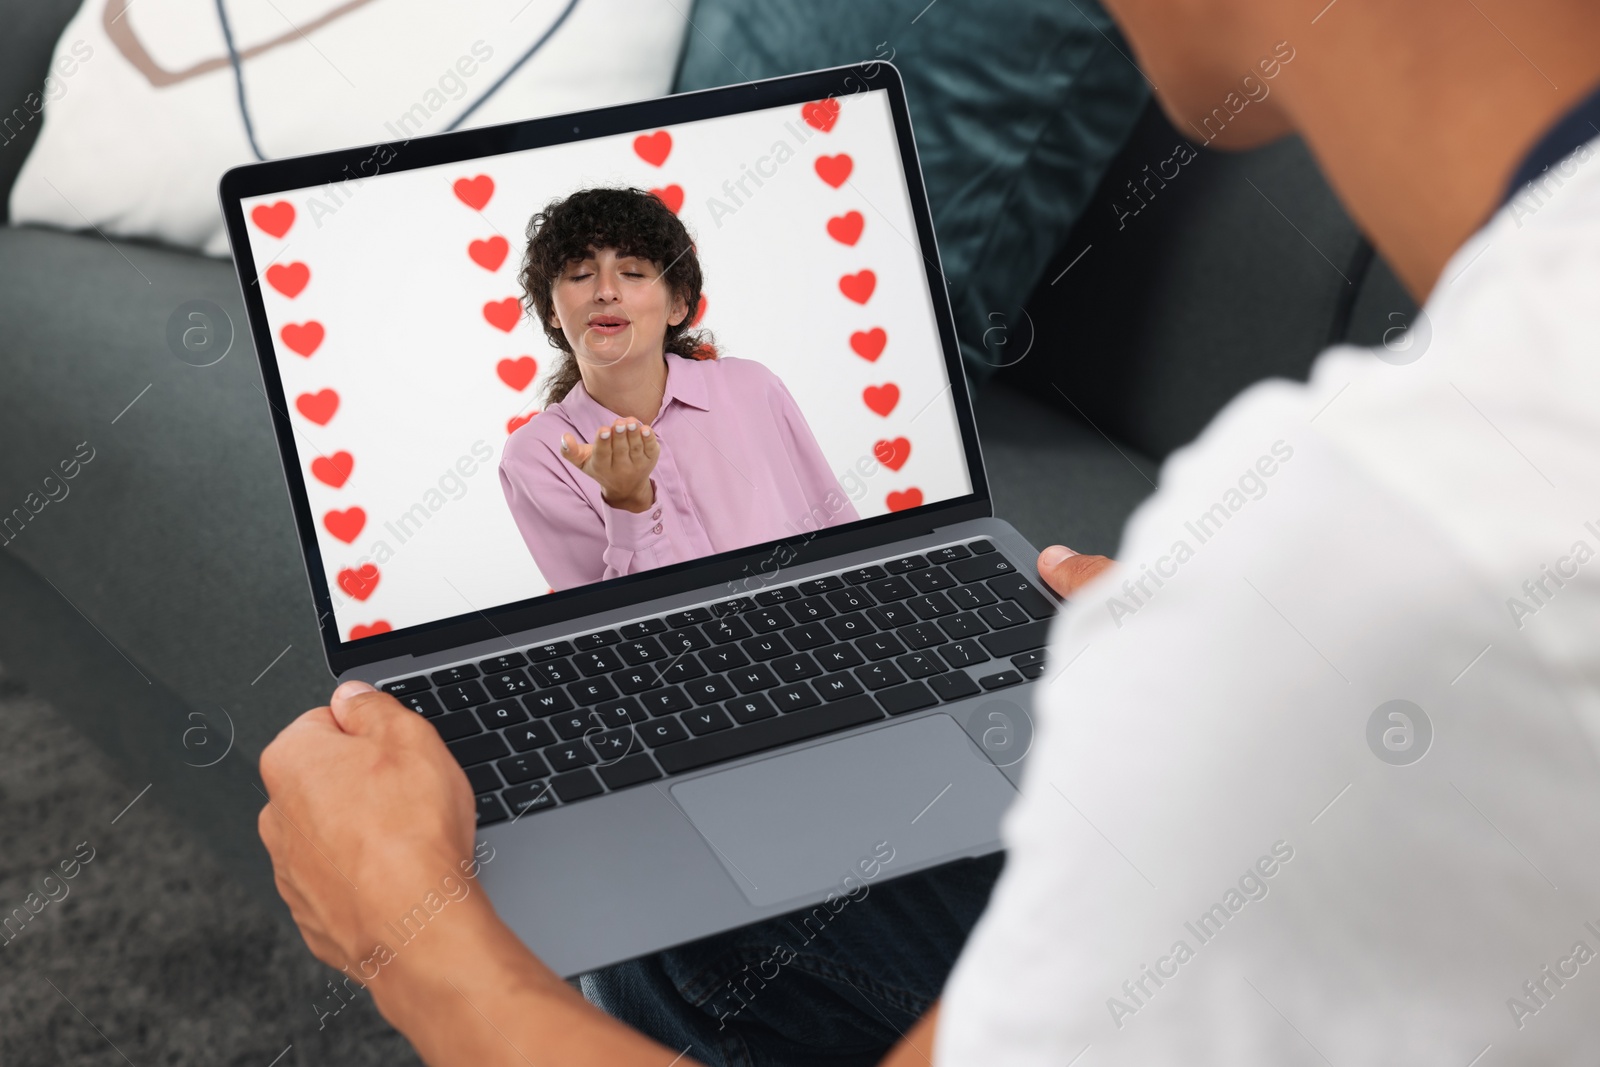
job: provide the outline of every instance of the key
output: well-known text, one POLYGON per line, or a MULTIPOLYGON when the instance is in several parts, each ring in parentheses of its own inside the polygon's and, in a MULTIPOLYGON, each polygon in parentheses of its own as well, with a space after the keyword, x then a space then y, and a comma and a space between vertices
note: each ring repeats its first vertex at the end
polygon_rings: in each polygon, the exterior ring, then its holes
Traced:
POLYGON ((431 677, 435 685, 441 688, 450 685, 456 684, 479 677, 480 673, 477 667, 471 664, 466 664, 446 668, 432 672, 431 677))
POLYGON ((848 673, 841 672, 825 676, 812 683, 816 691, 824 700, 834 701, 864 692, 862 685, 848 673))
POLYGON ((990 658, 977 642, 970 639, 942 646, 937 650, 944 660, 953 668, 957 669, 985 662, 990 658))
POLYGON ((947 569, 951 575, 963 584, 997 576, 1014 573, 1015 569, 1005 557, 997 553, 985 554, 950 564, 947 569))
POLYGON ((782 686, 767 693, 767 697, 780 712, 786 713, 821 703, 820 699, 810 687, 803 682, 799 682, 782 686))
POLYGON ((879 602, 890 602, 905 599, 918 593, 918 588, 914 586, 905 577, 893 576, 869 583, 866 588, 879 602))
POLYGON ((927 620, 955 613, 955 607, 944 594, 936 592, 917 597, 908 602, 914 612, 920 617, 927 620))
POLYGON ((826 594, 828 602, 840 612, 848 612, 862 610, 873 605, 874 601, 866 590, 855 588, 843 588, 826 594))
POLYGON ((672 716, 654 720, 638 728, 638 734, 652 748, 674 743, 684 740, 688 737, 688 733, 680 721, 672 716))
POLYGON ((610 765, 599 767, 597 772, 608 788, 615 790, 663 777, 648 755, 640 754, 625 758, 610 765))
POLYGON ((574 656, 573 661, 578 670, 585 676, 590 677, 609 673, 621 669, 624 665, 616 650, 608 648, 603 648, 590 651, 581 651, 574 656))
POLYGON ((797 651, 804 651, 833 643, 837 640, 830 631, 821 623, 807 623, 784 631, 783 635, 786 641, 797 651))
POLYGON ((661 661, 668 658, 668 654, 660 643, 650 636, 635 640, 624 642, 616 650, 627 665, 635 666, 661 661))
POLYGON ((769 665, 783 682, 792 682, 815 676, 822 672, 810 655, 803 653, 773 661, 769 665))
POLYGON ((914 649, 926 649, 946 642, 949 638, 932 622, 924 622, 912 626, 900 628, 896 633, 908 647, 914 649))
POLYGON ((648 718, 638 701, 632 698, 624 698, 601 704, 591 710, 591 719, 606 728, 618 728, 632 724, 645 722, 648 718))
POLYGON ((720 707, 711 706, 684 713, 683 721, 691 733, 700 736, 732 727, 733 723, 720 707))
POLYGON ((523 698, 524 705, 534 716, 547 716, 571 709, 574 705, 565 691, 558 689, 553 689, 536 693, 523 698))
POLYGON ((770 634, 794 624, 782 608, 770 607, 750 612, 742 618, 755 634, 770 634))
POLYGON ((821 596, 801 600, 791 605, 788 610, 790 615, 796 622, 801 624, 817 621, 831 617, 837 613, 829 603, 821 596))
POLYGON ((542 686, 551 687, 562 685, 575 681, 579 676, 569 661, 563 659, 537 663, 530 669, 542 686))
POLYGON ((750 660, 737 646, 723 646, 701 652, 699 658, 710 672, 719 673, 748 665, 750 660))
POLYGON ((480 827, 503 821, 509 817, 499 798, 493 794, 483 794, 475 797, 476 812, 476 825, 480 827))
POLYGON ((878 701, 890 715, 897 715, 932 706, 937 703, 937 698, 924 682, 913 681, 908 683, 878 691, 875 695, 878 701))
POLYGON ((980 677, 977 682, 984 690, 992 690, 1019 683, 1023 680, 1021 674, 1014 670, 1003 670, 992 674, 980 677))
POLYGON ((688 709, 693 706, 692 702, 680 687, 674 686, 645 694, 640 699, 642 705, 652 716, 661 716, 688 709))
POLYGON ((493 765, 484 763, 466 769, 466 775, 474 794, 480 794, 496 792, 502 788, 504 784, 496 773, 493 765))
POLYGON ((430 720, 444 741, 448 742, 483 732, 483 727, 477 718, 469 711, 441 715, 430 720))
POLYGON ((522 669, 513 669, 483 678, 483 684, 492 697, 503 698, 516 696, 533 691, 535 687, 534 683, 522 669))
POLYGON ((967 558, 972 554, 965 546, 956 545, 930 551, 927 555, 931 563, 948 563, 967 558))
POLYGON ((509 754, 509 749, 501 736, 497 733, 485 733, 449 743, 448 747, 459 765, 466 767, 509 754))
POLYGON ((921 555, 913 555, 890 561, 885 564, 886 571, 892 575, 902 574, 929 566, 929 561, 921 555))
POLYGON ((659 676, 653 668, 641 667, 633 670, 621 671, 611 677, 613 682, 623 694, 636 694, 652 688, 659 684, 659 676))
POLYGON ((588 740, 602 763, 614 762, 635 752, 644 750, 642 744, 634 735, 632 729, 616 729, 590 735, 588 740))
POLYGON ((1026 623, 1030 619, 1021 606, 1011 601, 1002 601, 996 604, 980 609, 978 613, 991 627, 997 630, 1026 623))
POLYGON ((488 703, 490 698, 481 685, 475 681, 469 681, 444 687, 437 691, 441 701, 448 710, 457 711, 488 703))
POLYGON ((379 688, 386 692, 397 697, 427 691, 431 686, 429 680, 424 676, 416 676, 385 683, 379 688))
POLYGON ((818 651, 814 654, 817 662, 826 670, 839 670, 859 665, 865 662, 865 658, 853 645, 840 643, 818 651))
POLYGON ((704 676, 707 672, 697 659, 686 655, 663 668, 661 672, 661 680, 669 684, 681 683, 704 676))
POLYGON ((705 625, 701 628, 711 640, 719 644, 750 636, 751 632, 748 626, 739 618, 735 616, 725 616, 705 625))
POLYGON ((599 794, 604 790, 592 771, 584 769, 557 775, 550 780, 550 787, 563 803, 569 803, 599 794))
POLYGON ((919 592, 928 593, 955 587, 958 583, 944 567, 932 567, 928 569, 909 575, 909 581, 919 592))
POLYGON ((559 771, 571 768, 591 765, 597 761, 591 750, 580 740, 571 740, 549 747, 542 751, 543 756, 555 770, 559 771))
POLYGON ((570 684, 567 688, 575 704, 580 706, 594 704, 604 700, 615 698, 618 694, 611 682, 605 678, 594 678, 587 681, 570 684))
POLYGON ((906 677, 893 663, 879 662, 862 666, 855 669, 855 676, 871 691, 906 682, 906 677))
POLYGON ((629 623, 619 628, 621 636, 624 640, 634 640, 645 636, 664 632, 668 627, 662 619, 652 618, 629 623))
POLYGON ((797 588, 793 586, 784 586, 755 593, 754 599, 758 605, 767 606, 789 602, 799 598, 800 594, 797 588))
POLYGON ((992 656, 999 657, 1008 656, 1021 652, 1045 647, 1048 640, 1048 620, 1036 620, 977 638, 992 656))
POLYGON ((890 630, 908 625, 912 625, 919 621, 915 614, 902 603, 876 606, 867 610, 866 615, 879 629, 890 630))
POLYGON ((729 678, 742 694, 748 694, 777 685, 779 680, 767 666, 758 664, 736 671, 729 678))
POLYGON ((811 596, 828 592, 839 588, 844 584, 838 576, 830 575, 799 583, 799 590, 803 596, 811 596))
POLYGON ((990 627, 986 626, 979 616, 971 612, 964 612, 959 614, 940 619, 937 625, 952 639, 957 640, 975 636, 989 632, 990 627))
POLYGON ((938 675, 931 678, 928 684, 942 700, 952 701, 982 692, 967 674, 958 671, 938 675))
POLYGON ((436 695, 429 690, 399 697, 401 703, 426 717, 433 717, 444 713, 444 709, 436 695))
POLYGON ((861 696, 811 708, 803 709, 736 729, 696 738, 657 750, 656 758, 668 774, 674 774, 884 718, 884 714, 870 697, 861 696))
POLYGON ((777 710, 767 698, 759 693, 738 700, 726 702, 723 707, 737 723, 746 724, 778 715, 777 710))
POLYGON ((548 766, 540 755, 532 751, 500 760, 496 765, 508 785, 515 785, 546 776, 550 773, 548 766))
POLYGON ((743 649, 753 660, 764 661, 789 654, 791 649, 781 636, 773 633, 763 636, 750 638, 740 644, 743 649))
POLYGON ((543 721, 535 720, 504 731, 504 735, 512 748, 519 752, 524 753, 556 743, 557 739, 549 724, 543 721))
POLYGON ((557 641, 533 647, 526 650, 527 657, 534 663, 551 661, 571 655, 575 649, 569 641, 557 641))
POLYGON ((847 571, 841 576, 844 581, 852 585, 860 585, 870 581, 884 577, 887 573, 882 566, 870 565, 847 571))
POLYGON ((605 646, 616 644, 620 639, 620 635, 614 630, 605 630, 584 635, 573 639, 573 643, 578 651, 590 651, 599 649, 605 646))
POLYGON ((667 650, 674 654, 706 648, 710 646, 710 641, 698 628, 681 628, 667 631, 661 637, 661 642, 667 650))
POLYGON ((502 700, 477 709, 477 714, 487 729, 495 729, 515 725, 529 720, 529 714, 516 700, 502 700))
POLYGON ((985 584, 975 584, 957 587, 946 594, 958 609, 968 611, 997 602, 998 597, 985 584))
POLYGON ((931 652, 919 651, 899 657, 895 662, 910 679, 918 679, 942 673, 947 669, 943 661, 931 652))
POLYGON ((501 673, 526 666, 528 662, 527 657, 521 653, 513 651, 494 657, 479 661, 478 666, 486 675, 490 674, 501 673))
POLYGON ((706 622, 712 620, 712 615, 709 609, 705 607, 696 607, 668 615, 664 618, 667 625, 672 628, 681 628, 706 622))
POLYGON ((727 680, 720 677, 713 677, 695 681, 684 688, 697 705, 704 705, 735 697, 739 694, 727 680))
POLYGON ((854 646, 870 661, 874 661, 905 653, 905 646, 892 634, 879 633, 856 639, 854 646))
POLYGON ((514 814, 519 817, 525 814, 556 807, 555 795, 547 783, 543 781, 514 786, 503 791, 501 797, 514 814))
POLYGON ((824 626, 840 640, 863 636, 873 632, 873 626, 863 613, 854 612, 825 621, 824 626))

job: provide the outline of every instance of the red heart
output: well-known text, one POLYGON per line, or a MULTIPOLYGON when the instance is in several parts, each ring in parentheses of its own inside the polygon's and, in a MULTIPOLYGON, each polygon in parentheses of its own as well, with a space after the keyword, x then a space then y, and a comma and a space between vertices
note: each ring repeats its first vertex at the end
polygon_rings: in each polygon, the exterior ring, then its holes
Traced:
POLYGON ((379 620, 369 625, 356 624, 351 630, 349 639, 353 641, 366 637, 391 631, 391 624, 383 620, 379 620))
POLYGON ((894 512, 920 506, 923 502, 923 494, 919 488, 914 487, 901 492, 890 492, 887 496, 886 501, 889 511, 894 512))
POLYGON ((366 521, 366 514, 361 507, 353 507, 344 511, 332 510, 326 513, 323 520, 324 526, 333 536, 346 543, 352 543, 364 528, 366 521))
POLYGON ((348 595, 357 600, 363 601, 369 597, 376 587, 380 579, 379 571, 375 564, 369 563, 358 569, 345 568, 338 572, 337 583, 348 595))
POLYGON ((893 383, 887 383, 880 386, 868 386, 863 391, 863 399, 869 409, 881 416, 887 417, 896 406, 900 398, 900 391, 897 385, 893 383))
POLYGON ((480 211, 485 207, 493 195, 495 187, 492 179, 485 175, 479 175, 471 179, 465 178, 457 179, 453 185, 454 194, 466 205, 480 211))
POLYGON ((667 160, 672 148, 672 137, 667 131, 662 130, 648 135, 640 135, 634 139, 633 146, 636 153, 646 162, 659 167, 667 160))
POLYGON ((266 270, 266 279, 271 286, 287 297, 293 298, 303 291, 309 281, 310 275, 308 266, 302 262, 296 262, 285 265, 273 265, 266 270))
POLYGON ((649 191, 659 199, 675 214, 679 212, 684 200, 684 192, 678 184, 673 184, 662 188, 653 188, 649 191))
POLYGON ((281 339, 288 348, 302 356, 309 357, 314 353, 326 337, 324 327, 318 322, 313 320, 302 324, 287 323, 280 332, 281 339))
POLYGON ((271 205, 259 205, 252 209, 251 218, 260 229, 274 237, 282 238, 293 225, 296 215, 295 209, 292 204, 286 201, 279 201, 271 205))
POLYGON ((853 246, 859 238, 864 228, 864 219, 860 212, 850 211, 843 215, 830 218, 826 226, 829 235, 843 244, 853 246))
POLYGON ((501 359, 497 366, 498 376, 505 384, 516 390, 523 390, 536 377, 538 366, 536 360, 530 356, 523 356, 516 359, 501 359))
POLYGON ((862 270, 856 274, 842 276, 839 281, 839 290, 849 299, 863 305, 869 300, 875 288, 877 278, 872 270, 862 270))
POLYGON ((814 163, 815 171, 822 180, 834 188, 839 188, 849 177, 853 168, 852 158, 846 153, 833 156, 819 156, 814 163))
POLYGON ((887 339, 886 332, 881 328, 874 328, 868 331, 857 331, 852 333, 850 339, 850 346, 857 355, 869 361, 875 361, 882 353, 886 345, 887 339))
POLYGON ((507 424, 507 434, 513 433, 517 429, 532 419, 539 412, 532 412, 526 415, 512 417, 507 424))
POLYGON ((319 425, 326 425, 334 415, 339 405, 339 396, 333 389, 324 389, 316 393, 305 393, 296 398, 296 407, 303 416, 319 425))
POLYGON ((910 441, 904 437, 898 437, 892 440, 880 440, 875 443, 873 450, 875 456, 883 465, 895 471, 899 471, 908 458, 911 450, 910 441))
POLYGON ((477 264, 490 271, 495 271, 501 266, 509 252, 509 245, 505 237, 495 236, 485 240, 475 240, 469 243, 468 252, 471 259, 477 264))
POLYGON ((319 457, 312 462, 310 468, 313 476, 323 483, 335 488, 343 487, 353 468, 353 457, 348 451, 339 451, 328 457, 319 457))
POLYGON ((492 325, 501 330, 509 333, 514 329, 521 315, 521 305, 515 297, 497 301, 487 302, 483 307, 484 318, 492 325))
POLYGON ((803 119, 808 124, 823 132, 829 132, 835 124, 839 115, 840 106, 837 99, 830 97, 823 100, 805 104, 802 110, 803 119))
POLYGON ((689 324, 691 328, 698 325, 698 324, 704 316, 707 306, 707 298, 703 293, 698 302, 696 311, 689 324))

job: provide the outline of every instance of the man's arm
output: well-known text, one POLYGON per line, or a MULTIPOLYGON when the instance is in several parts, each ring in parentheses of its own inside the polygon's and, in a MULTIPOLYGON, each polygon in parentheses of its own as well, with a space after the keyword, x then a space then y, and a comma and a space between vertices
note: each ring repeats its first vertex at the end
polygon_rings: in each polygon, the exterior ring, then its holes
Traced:
MULTIPOLYGON (((475 823, 470 785, 432 726, 392 697, 356 681, 336 689, 331 705, 307 711, 263 751, 260 770, 270 796, 257 822, 275 869, 277 886, 313 954, 367 987, 379 1009, 433 1067, 540 1063, 693 1067, 693 1050, 667 1049, 594 1008, 535 956, 498 917, 475 877, 494 856, 474 852, 475 823)), ((1038 567, 1045 580, 1065 596, 1111 563, 1099 556, 1066 555, 1054 547, 1041 554, 1038 567)), ((891 1067, 931 1064, 936 1006, 883 1062, 891 1067)))

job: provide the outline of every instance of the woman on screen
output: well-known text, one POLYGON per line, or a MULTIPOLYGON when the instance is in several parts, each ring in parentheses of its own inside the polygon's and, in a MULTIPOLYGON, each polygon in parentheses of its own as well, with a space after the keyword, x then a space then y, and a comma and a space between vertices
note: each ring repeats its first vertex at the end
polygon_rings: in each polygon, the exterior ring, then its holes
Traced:
POLYGON ((525 305, 561 354, 546 387, 546 408, 508 437, 499 472, 508 505, 534 560, 551 588, 560 590, 852 521, 858 518, 791 394, 761 362, 718 356, 707 335, 693 331, 691 315, 701 302, 702 272, 690 235, 675 214, 653 195, 638 189, 597 188, 577 192, 531 217, 520 275, 525 305))

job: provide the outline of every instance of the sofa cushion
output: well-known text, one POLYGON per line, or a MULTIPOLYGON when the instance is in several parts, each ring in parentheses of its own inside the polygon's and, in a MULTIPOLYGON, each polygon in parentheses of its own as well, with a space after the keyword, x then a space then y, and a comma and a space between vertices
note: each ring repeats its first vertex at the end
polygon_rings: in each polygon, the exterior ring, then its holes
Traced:
POLYGON ((1067 233, 1140 112, 1147 90, 1109 18, 1094 0, 1065 4, 1044 0, 1010 4, 1003 18, 976 17, 973 7, 917 1, 865 4, 844 0, 773 0, 757 4, 731 0, 698 0, 676 87, 679 92, 857 62, 892 60, 903 78, 940 250, 964 352, 975 378, 988 377, 995 359, 983 342, 994 315, 1013 316, 1067 233))
POLYGON ((46 98, 56 98, 72 90, 72 77, 51 70, 52 52, 63 30, 79 6, 79 0, 0 0, 0 24, 6 28, 0 35, 0 100, 5 111, 0 112, 0 222, 6 221, 10 191, 43 122, 42 114, 46 98))
MULTIPOLYGON (((1193 438, 1223 405, 1247 386, 1270 376, 1304 379, 1315 356, 1330 343, 1344 339, 1374 256, 1299 140, 1291 138, 1245 153, 1227 153, 1191 147, 1152 103, 1104 179, 1082 220, 1060 249, 1028 303, 1034 354, 1001 372, 1003 377, 1158 461, 1193 438)), ((1392 301, 1393 287, 1373 299, 1392 301)))

